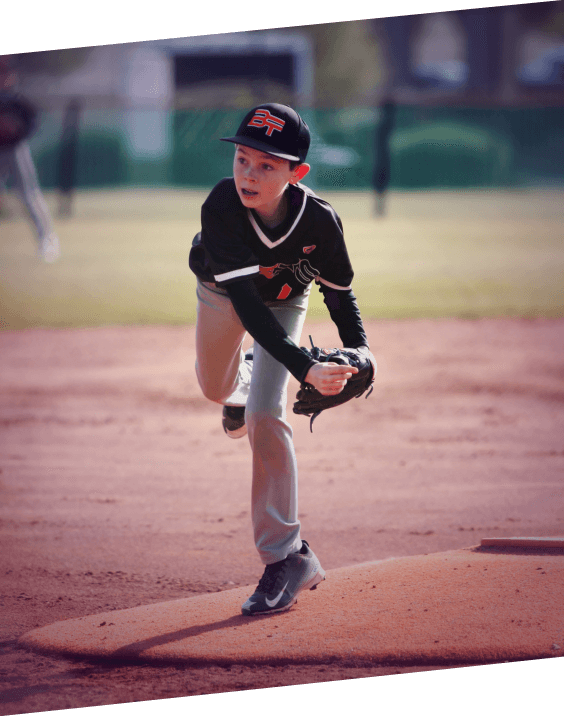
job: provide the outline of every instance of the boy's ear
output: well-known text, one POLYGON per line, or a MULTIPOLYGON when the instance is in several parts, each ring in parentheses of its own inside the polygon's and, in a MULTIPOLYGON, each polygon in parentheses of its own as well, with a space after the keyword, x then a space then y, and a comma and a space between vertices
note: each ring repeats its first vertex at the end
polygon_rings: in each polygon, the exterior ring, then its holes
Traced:
POLYGON ((290 183, 294 184, 300 181, 307 175, 310 170, 310 165, 306 163, 302 163, 296 167, 293 171, 292 177, 290 179, 290 183))

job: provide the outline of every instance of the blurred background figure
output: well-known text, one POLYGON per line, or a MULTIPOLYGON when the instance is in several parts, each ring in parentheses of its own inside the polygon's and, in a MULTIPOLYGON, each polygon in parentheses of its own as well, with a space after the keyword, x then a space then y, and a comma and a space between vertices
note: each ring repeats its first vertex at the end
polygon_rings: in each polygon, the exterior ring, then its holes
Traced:
POLYGON ((58 211, 60 217, 70 217, 72 213, 72 206, 76 183, 77 159, 81 105, 78 99, 73 99, 69 102, 64 116, 59 158, 58 173, 59 206, 58 211))
POLYGON ((38 254, 47 264, 56 261, 59 256, 59 240, 53 229, 51 217, 38 182, 36 170, 27 140, 36 128, 36 110, 17 91, 18 76, 10 56, 1 56, 0 61, 0 190, 5 189, 10 180, 28 211, 34 226, 38 248, 38 254))
POLYGON ((390 183, 391 167, 391 161, 390 138, 394 127, 395 111, 396 107, 392 99, 387 99, 381 104, 379 113, 380 121, 376 124, 375 143, 375 160, 373 181, 374 189, 376 196, 376 205, 375 209, 377 217, 385 215, 385 204, 386 192, 390 183))

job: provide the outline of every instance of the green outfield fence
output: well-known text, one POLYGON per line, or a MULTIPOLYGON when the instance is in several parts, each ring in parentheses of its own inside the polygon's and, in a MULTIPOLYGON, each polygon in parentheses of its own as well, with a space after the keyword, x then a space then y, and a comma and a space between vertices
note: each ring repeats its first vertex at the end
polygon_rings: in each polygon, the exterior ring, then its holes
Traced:
MULTIPOLYGON (((564 185, 564 107, 494 109, 471 107, 462 108, 401 106, 396 109, 394 126, 389 145, 391 162, 390 189, 468 188, 564 185)), ((102 188, 133 185, 210 188, 222 177, 231 174, 232 146, 216 140, 234 132, 240 120, 241 110, 173 111, 141 123, 151 140, 151 128, 160 133, 157 150, 140 151, 131 145, 131 110, 108 111, 92 110, 82 113, 77 154, 76 187, 81 188, 102 188)), ((372 187, 377 156, 375 133, 380 120, 379 110, 359 107, 336 110, 300 110, 312 128, 313 141, 309 159, 314 167, 308 183, 318 189, 366 190, 372 187)), ((62 113, 47 112, 42 115, 39 130, 31 142, 41 184, 46 188, 57 187, 62 113)))

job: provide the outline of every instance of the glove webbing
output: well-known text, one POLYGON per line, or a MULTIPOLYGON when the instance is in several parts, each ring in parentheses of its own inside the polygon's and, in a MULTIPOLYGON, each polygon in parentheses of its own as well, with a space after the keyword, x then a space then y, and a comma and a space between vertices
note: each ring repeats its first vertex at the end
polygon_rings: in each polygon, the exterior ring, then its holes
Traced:
MULTIPOLYGON (((312 357, 317 361, 322 353, 322 351, 320 347, 315 346, 311 334, 309 335, 312 357)), ((313 432, 312 425, 313 427, 313 421, 324 411, 321 409, 312 414, 310 420, 310 432, 313 432)), ((338 354, 331 357, 334 362, 347 365, 348 361, 338 359, 338 354)), ((309 391, 315 390, 315 388, 306 382, 303 387, 304 390, 309 391)), ((367 399, 373 391, 373 385, 371 385, 365 397, 367 399)), ((354 397, 357 398, 361 397, 362 393, 354 397)))

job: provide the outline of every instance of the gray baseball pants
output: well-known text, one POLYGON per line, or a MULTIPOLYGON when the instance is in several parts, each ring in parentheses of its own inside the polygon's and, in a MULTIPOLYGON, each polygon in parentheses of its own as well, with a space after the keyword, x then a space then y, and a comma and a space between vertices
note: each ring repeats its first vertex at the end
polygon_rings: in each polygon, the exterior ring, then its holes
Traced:
POLYGON ((27 141, 23 141, 14 147, 7 149, 0 150, 0 184, 6 184, 9 175, 13 178, 14 185, 27 209, 35 227, 37 241, 41 244, 42 239, 52 232, 51 216, 39 185, 35 167, 27 141))
MULTIPOLYGON (((196 372, 201 389, 207 398, 222 405, 246 406, 245 417, 252 454, 252 522, 256 547, 264 565, 274 563, 301 548, 300 523, 297 516, 298 506, 298 475, 292 429, 286 418, 287 389, 290 376, 288 370, 255 342, 252 361, 246 360, 242 346, 246 333, 226 292, 214 285, 197 281, 196 372)), ((294 299, 267 304, 294 342, 298 344, 307 310, 309 291, 294 299)))

